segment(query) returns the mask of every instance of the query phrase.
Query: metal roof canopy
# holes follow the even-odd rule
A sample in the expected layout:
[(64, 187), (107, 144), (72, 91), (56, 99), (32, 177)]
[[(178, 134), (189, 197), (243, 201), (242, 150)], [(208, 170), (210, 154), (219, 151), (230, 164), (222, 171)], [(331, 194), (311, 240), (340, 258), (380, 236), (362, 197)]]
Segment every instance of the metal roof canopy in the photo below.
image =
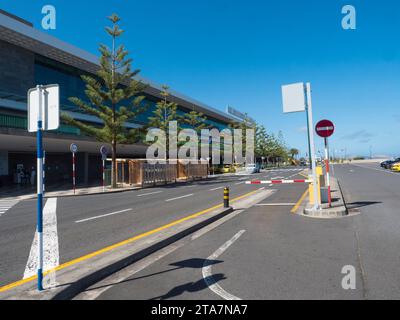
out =
[[(95, 74), (99, 68), (98, 57), (88, 52), (38, 30), (7, 15), (0, 13), (0, 40), (2, 40), (62, 63), (72, 66), (90, 73)], [(172, 101), (177, 103), (181, 106), (190, 110), (194, 109), (205, 114), (226, 122), (238, 121), (235, 118), (221, 111), (186, 96), (175, 91), (170, 91)], [(148, 79), (138, 76), (135, 79), (149, 85), (145, 93), (161, 98), (161, 94), (162, 86)]]

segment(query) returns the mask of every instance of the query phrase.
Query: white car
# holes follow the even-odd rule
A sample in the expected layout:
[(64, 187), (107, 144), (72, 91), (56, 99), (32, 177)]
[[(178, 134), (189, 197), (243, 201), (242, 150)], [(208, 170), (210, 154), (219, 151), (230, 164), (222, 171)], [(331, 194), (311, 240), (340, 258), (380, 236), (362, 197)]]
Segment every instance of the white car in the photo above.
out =
[(245, 172), (248, 174), (260, 173), (260, 169), (258, 165), (256, 164), (247, 164), (245, 168)]

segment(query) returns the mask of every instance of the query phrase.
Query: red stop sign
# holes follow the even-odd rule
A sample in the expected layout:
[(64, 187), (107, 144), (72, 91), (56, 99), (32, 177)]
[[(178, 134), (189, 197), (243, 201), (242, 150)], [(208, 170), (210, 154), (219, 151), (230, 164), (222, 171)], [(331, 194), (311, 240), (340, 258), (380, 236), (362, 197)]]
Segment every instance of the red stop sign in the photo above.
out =
[(316, 132), (320, 137), (327, 138), (331, 136), (334, 132), (335, 128), (334, 124), (331, 121), (327, 120), (323, 120), (319, 122), (318, 123), (316, 126)]

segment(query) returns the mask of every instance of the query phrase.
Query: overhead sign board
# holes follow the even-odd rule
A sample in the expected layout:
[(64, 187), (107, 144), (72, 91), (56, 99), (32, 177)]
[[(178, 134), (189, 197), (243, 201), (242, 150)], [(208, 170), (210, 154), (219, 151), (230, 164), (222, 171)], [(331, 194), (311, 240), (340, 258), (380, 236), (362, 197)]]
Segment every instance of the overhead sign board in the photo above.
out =
[(42, 121), (42, 128), (44, 131), (53, 130), (58, 130), (60, 123), (59, 85), (46, 85), (48, 86), (43, 86), (30, 89), (28, 92), (28, 132), (38, 132), (38, 123), (40, 117)]
[(329, 120), (322, 120), (316, 124), (316, 132), (319, 136), (323, 138), (327, 138), (333, 135), (335, 128), (334, 123)]
[(306, 110), (306, 105), (305, 88), (304, 83), (296, 83), (294, 84), (286, 85), (282, 86), (282, 90), (283, 108), (284, 113), (302, 112)]
[(227, 113), (241, 120), (246, 120), (246, 119), (252, 123), (255, 123), (254, 119), (253, 119), (245, 114), (229, 106), (228, 106), (226, 110)]

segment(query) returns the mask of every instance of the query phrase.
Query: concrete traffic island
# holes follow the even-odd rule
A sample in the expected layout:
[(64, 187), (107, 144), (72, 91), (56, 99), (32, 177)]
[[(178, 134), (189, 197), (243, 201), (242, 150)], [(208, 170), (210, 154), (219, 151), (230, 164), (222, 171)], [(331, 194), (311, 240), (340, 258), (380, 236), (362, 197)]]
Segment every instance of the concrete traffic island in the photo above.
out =
[(335, 178), (331, 177), (330, 181), (332, 189), (332, 204), (330, 208), (327, 203), (323, 203), (320, 210), (315, 210), (312, 205), (309, 201), (309, 197), (305, 200), (307, 201), (303, 212), (303, 215), (310, 217), (319, 218), (340, 218), (345, 217), (349, 215), (340, 186), (339, 181)]

